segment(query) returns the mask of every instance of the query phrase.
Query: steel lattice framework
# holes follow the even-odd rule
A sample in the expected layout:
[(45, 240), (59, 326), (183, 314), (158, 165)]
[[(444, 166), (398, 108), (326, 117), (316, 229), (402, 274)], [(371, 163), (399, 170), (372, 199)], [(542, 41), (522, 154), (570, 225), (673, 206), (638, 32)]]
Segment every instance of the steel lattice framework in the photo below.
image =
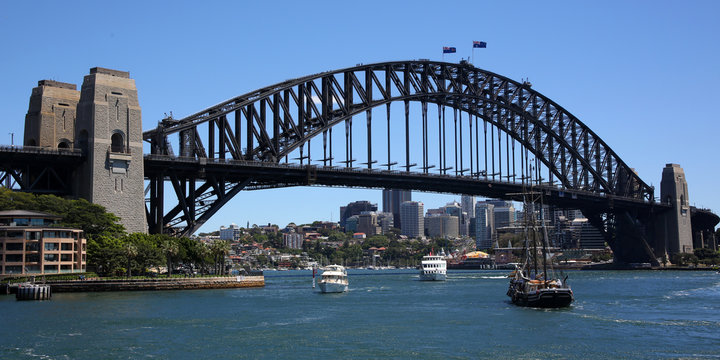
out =
[[(277, 164), (298, 151), (300, 164), (306, 159), (310, 162), (310, 141), (321, 137), (323, 153), (320, 161), (323, 167), (341, 166), (354, 169), (353, 144), (353, 117), (366, 113), (367, 161), (361, 164), (371, 170), (375, 162), (372, 151), (372, 109), (385, 106), (387, 110), (387, 163), (375, 167), (381, 169), (396, 165), (408, 172), (430, 173), (432, 159), (439, 159), (435, 171), (446, 176), (453, 167), (446, 163), (445, 107), (452, 109), (457, 132), (457, 116), (467, 115), (470, 142), (463, 145), (462, 126), (459, 144), (455, 136), (455, 176), (480, 180), (498, 177), (508, 182), (533, 181), (563, 189), (587, 192), (648, 203), (653, 201), (654, 189), (641, 180), (599, 136), (564, 108), (533, 89), (528, 82), (518, 82), (463, 62), (457, 64), (421, 60), (370, 64), (293, 79), (236, 97), (181, 119), (165, 118), (156, 128), (142, 135), (151, 144), (152, 154), (201, 162), (221, 160)], [(186, 233), (194, 231), (236, 193), (253, 183), (252, 177), (228, 180), (220, 176), (204, 176), (202, 185), (196, 186), (195, 179), (184, 179), (168, 172), (150, 180), (151, 202), (148, 214), (151, 226), (175, 226), (181, 222), (188, 224)], [(404, 159), (391, 158), (390, 141), (391, 107), (393, 103), (404, 104)], [(420, 102), (422, 111), (422, 165), (411, 164), (410, 138), (410, 102)], [(170, 179), (180, 203), (165, 215), (157, 195), (162, 193), (163, 181)], [(428, 103), (438, 106), (438, 133), (443, 132), (436, 148), (429, 146), (434, 120), (428, 120)], [(344, 149), (333, 151), (333, 126), (345, 123)], [(457, 147), (469, 147), (469, 170), (457, 165)], [(491, 149), (480, 149), (480, 126), (491, 128)], [(520, 155), (520, 176), (515, 169), (515, 143), (520, 145)], [(502, 133), (505, 137), (505, 171), (503, 175)], [(178, 154), (174, 154), (171, 135), (177, 136)], [(344, 150), (344, 161), (336, 159)], [(492, 166), (486, 161), (491, 151)], [(486, 157), (482, 167), (480, 161), (482, 154)]]

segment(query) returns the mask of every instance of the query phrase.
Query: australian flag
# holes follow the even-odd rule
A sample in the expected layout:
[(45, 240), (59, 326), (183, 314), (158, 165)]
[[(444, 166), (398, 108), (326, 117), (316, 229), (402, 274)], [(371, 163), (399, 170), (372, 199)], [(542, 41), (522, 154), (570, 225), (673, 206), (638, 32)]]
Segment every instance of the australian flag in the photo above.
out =
[(443, 47), (443, 53), (456, 53), (456, 48), (454, 47)]
[(486, 48), (487, 44), (486, 42), (482, 41), (473, 41), (473, 48)]

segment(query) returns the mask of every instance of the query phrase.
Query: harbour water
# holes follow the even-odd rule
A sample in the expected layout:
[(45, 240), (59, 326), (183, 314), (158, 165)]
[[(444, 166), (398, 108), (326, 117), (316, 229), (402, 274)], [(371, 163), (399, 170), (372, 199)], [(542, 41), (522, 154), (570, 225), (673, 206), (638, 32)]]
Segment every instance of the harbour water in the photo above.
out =
[(0, 296), (0, 359), (195, 359), (274, 358), (297, 359), (334, 358), (456, 359), (536, 359), (559, 358), (586, 359), (635, 358), (639, 359), (720, 358), (720, 274), (708, 271), (576, 271), (567, 273), (577, 301), (569, 309), (545, 310), (516, 307), (506, 298), (507, 271), (449, 271), (446, 282), (421, 282), (416, 270), (349, 270), (350, 291), (342, 294), (322, 294), (312, 288), (311, 271), (266, 272), (265, 288), (174, 291), (53, 294), (52, 301), (16, 301), (14, 296)]

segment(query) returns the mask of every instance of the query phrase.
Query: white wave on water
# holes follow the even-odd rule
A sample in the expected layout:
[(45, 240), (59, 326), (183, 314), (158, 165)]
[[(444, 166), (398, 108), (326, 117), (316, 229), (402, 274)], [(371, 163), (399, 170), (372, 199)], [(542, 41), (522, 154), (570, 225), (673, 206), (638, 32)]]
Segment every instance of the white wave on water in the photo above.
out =
[(507, 276), (480, 276), (480, 278), (485, 279), (507, 279)]
[[(54, 356), (42, 354), (37, 354), (35, 353), (35, 349), (31, 348), (27, 348), (29, 349), (23, 349), (23, 355), (31, 357), (34, 357), (42, 359), (51, 359), (58, 358), (57, 356), (53, 355)], [(62, 355), (60, 358), (64, 359), (68, 359), (67, 355)]]
[(272, 328), (280, 326), (287, 326), (305, 324), (317, 322), (327, 317), (325, 316), (303, 316), (305, 317), (300, 317), (286, 321), (282, 321), (270, 322), (264, 321), (257, 324), (256, 328)]
[(575, 312), (570, 314), (583, 318), (607, 322), (622, 324), (638, 325), (643, 326), (647, 325), (658, 326), (675, 326), (686, 327), (691, 326), (714, 327), (720, 327), (720, 322), (704, 320), (675, 320), (655, 321), (632, 319), (625, 319), (613, 318), (605, 316), (590, 314), (583, 314)]
[(675, 291), (667, 295), (663, 296), (666, 299), (670, 299), (676, 297), (680, 297), (699, 296), (697, 295), (706, 296), (720, 296), (720, 282), (717, 282), (709, 286), (702, 287), (691, 289), (687, 289)]

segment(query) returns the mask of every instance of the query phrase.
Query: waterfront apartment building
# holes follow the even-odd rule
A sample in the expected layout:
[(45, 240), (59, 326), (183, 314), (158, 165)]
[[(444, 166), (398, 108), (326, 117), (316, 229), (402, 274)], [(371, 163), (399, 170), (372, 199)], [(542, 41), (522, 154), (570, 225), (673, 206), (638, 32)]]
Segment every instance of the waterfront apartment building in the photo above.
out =
[(424, 235), (424, 206), (422, 202), (410, 201), (405, 201), (400, 206), (400, 214), (402, 227), (401, 228), (401, 234), (413, 238), (422, 238)]
[(412, 200), (412, 194), (410, 190), (384, 189), (382, 193), (382, 212), (387, 213), (392, 213), (393, 215), (394, 222), (393, 226), (397, 228), (401, 228), (400, 211), (400, 206), (403, 202)]
[(86, 271), (86, 241), (82, 230), (58, 226), (61, 217), (55, 215), (39, 212), (19, 210), (0, 211), (0, 276), (25, 275), (41, 275), (63, 273), (80, 273)]

